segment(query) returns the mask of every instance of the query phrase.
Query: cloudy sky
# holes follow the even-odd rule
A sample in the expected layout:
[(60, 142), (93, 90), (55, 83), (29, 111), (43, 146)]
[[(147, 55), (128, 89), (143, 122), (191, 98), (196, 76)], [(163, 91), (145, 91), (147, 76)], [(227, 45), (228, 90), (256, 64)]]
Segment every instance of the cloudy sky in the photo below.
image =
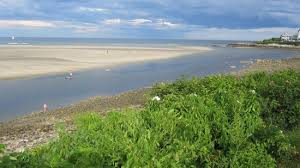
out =
[(181, 39), (246, 40), (257, 40), (279, 35), (284, 32), (295, 32), (300, 25), (300, 4), (299, 0), (0, 0), (0, 36), (52, 37), (92, 37), (115, 38), (148, 38)]

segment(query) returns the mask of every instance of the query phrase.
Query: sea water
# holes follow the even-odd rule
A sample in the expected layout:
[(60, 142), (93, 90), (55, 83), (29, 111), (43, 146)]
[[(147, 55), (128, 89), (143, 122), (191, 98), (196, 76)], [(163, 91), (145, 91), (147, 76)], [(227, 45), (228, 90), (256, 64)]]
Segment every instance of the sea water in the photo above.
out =
[(101, 45), (110, 45), (108, 46), (114, 45), (118, 46), (122, 45), (129, 46), (155, 46), (162, 47), (166, 46), (166, 47), (174, 45), (192, 45), (211, 46), (215, 46), (224, 45), (228, 43), (233, 43), (246, 42), (244, 41), (228, 41), (206, 40), (194, 40), (164, 39), (119, 39), (113, 38), (115, 39), (105, 38), (106, 39), (100, 38), (50, 38), (34, 37), (36, 38), (30, 37), (16, 37), (13, 39), (10, 37), (0, 37), (0, 45), (96, 45), (94, 46)]

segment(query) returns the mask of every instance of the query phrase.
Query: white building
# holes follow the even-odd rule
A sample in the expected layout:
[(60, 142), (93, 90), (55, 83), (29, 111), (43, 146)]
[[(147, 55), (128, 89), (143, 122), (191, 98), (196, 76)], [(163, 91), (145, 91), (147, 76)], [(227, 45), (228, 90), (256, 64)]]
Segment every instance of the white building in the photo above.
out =
[(291, 40), (291, 36), (289, 34), (285, 33), (280, 36), (281, 41), (290, 41)]
[(280, 37), (281, 40), (284, 41), (290, 41), (291, 42), (300, 41), (300, 28), (297, 33), (294, 35), (290, 35), (286, 33), (282, 34)]

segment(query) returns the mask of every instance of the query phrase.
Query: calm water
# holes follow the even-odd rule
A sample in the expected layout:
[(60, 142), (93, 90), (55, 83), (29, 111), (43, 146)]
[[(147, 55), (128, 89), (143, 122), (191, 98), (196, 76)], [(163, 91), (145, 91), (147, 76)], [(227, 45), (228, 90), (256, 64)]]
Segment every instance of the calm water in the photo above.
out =
[(227, 41), (205, 40), (180, 40), (172, 39), (174, 40), (158, 39), (116, 39), (88, 38), (41, 38), (21, 37), (17, 37), (13, 40), (9, 37), (0, 37), (0, 45), (12, 44), (16, 44), (39, 45), (118, 45), (118, 46), (122, 45), (131, 46), (129, 45), (140, 46), (158, 46), (160, 47), (174, 45), (199, 45), (203, 46), (220, 45), (224, 45), (229, 43), (240, 42), (246, 42), (244, 41)]
[[(243, 49), (215, 47), (215, 50), (204, 53), (191, 55), (183, 57), (168, 60), (147, 62), (148, 63), (133, 64), (116, 67), (112, 67), (109, 73), (103, 69), (98, 69), (76, 72), (73, 73), (73, 80), (65, 80), (65, 75), (57, 76), (50, 76), (31, 79), (0, 81), (0, 121), (14, 118), (16, 116), (27, 114), (33, 111), (40, 111), (43, 103), (47, 103), (50, 109), (56, 108), (74, 103), (92, 96), (111, 95), (126, 91), (151, 85), (157, 82), (169, 80), (174, 80), (178, 78), (182, 75), (197, 76), (201, 76), (210, 74), (227, 72), (232, 70), (229, 66), (235, 66), (239, 69), (247, 65), (239, 63), (242, 61), (248, 61), (256, 59), (264, 59), (268, 58), (277, 59), (298, 56), (300, 53), (297, 51), (293, 51), (273, 49)], [(221, 42), (211, 43), (210, 44), (221, 44)], [(206, 41), (205, 44), (209, 45)]]

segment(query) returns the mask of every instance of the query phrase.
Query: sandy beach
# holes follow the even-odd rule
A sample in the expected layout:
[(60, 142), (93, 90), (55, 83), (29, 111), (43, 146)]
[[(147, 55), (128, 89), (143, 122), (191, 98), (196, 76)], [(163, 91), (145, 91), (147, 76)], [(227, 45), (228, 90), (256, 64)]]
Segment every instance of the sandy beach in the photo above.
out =
[(158, 47), (137, 47), (115, 46), (74, 46), (62, 45), (58, 46), (50, 45), (46, 46), (20, 45), (2, 45), (0, 48), (0, 79), (8, 79), (23, 78), (48, 74), (65, 73), (72, 71), (94, 68), (110, 68), (117, 65), (131, 63), (172, 58), (197, 53), (199, 53), (211, 50), (210, 48), (206, 47), (180, 46), (156, 48)]

